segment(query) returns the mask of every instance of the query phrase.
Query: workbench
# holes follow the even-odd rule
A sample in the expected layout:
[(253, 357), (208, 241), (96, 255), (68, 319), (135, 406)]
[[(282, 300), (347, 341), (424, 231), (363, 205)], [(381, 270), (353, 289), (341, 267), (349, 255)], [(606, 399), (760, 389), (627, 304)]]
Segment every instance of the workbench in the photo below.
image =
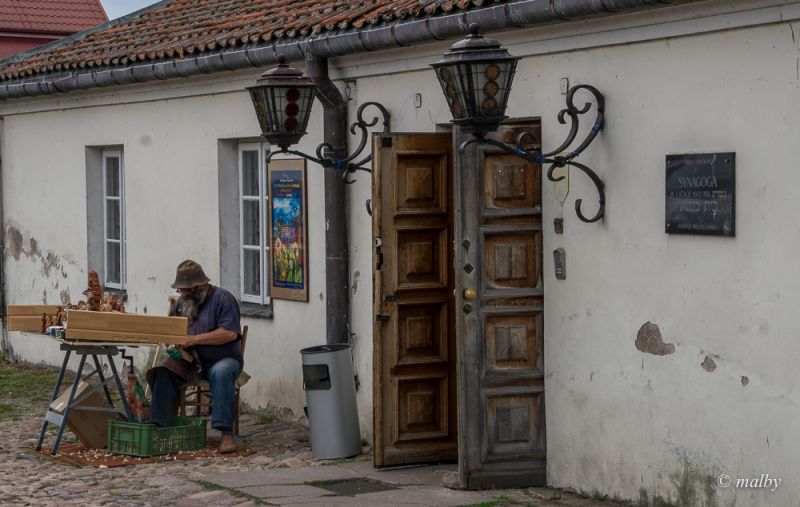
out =
[[(36, 448), (41, 450), (48, 424), (58, 425), (57, 436), (51, 452), (56, 455), (71, 411), (93, 411), (117, 413), (125, 416), (128, 420), (132, 419), (123, 385), (113, 359), (119, 354), (124, 360), (130, 358), (121, 352), (125, 347), (156, 346), (160, 344), (185, 345), (188, 323), (186, 317), (144, 315), (118, 312), (105, 312), (68, 309), (66, 317), (69, 324), (61, 338), (45, 335), (60, 342), (60, 350), (64, 352), (64, 358), (45, 417)], [(40, 334), (44, 333), (50, 322), (63, 322), (64, 307), (56, 305), (13, 305), (8, 305), (8, 330)], [(71, 386), (62, 414), (51, 407), (58, 398), (70, 358), (73, 353), (80, 357), (75, 383)], [(109, 407), (79, 405), (102, 388)], [(76, 398), (80, 383), (96, 375), (99, 379), (99, 385), (91, 387)], [(99, 358), (106, 356), (112, 375), (107, 378), (103, 373)], [(118, 390), (122, 410), (115, 408), (109, 387)], [(95, 369), (83, 375), (89, 357)]]
[[(120, 355), (124, 356), (122, 349), (126, 347), (136, 347), (143, 344), (136, 344), (104, 342), (70, 342), (58, 339), (61, 343), (60, 350), (64, 352), (64, 358), (62, 364), (45, 417), (37, 444), (36, 450), (41, 450), (48, 425), (52, 423), (58, 426), (56, 438), (51, 451), (52, 456), (57, 453), (71, 410), (86, 410), (115, 413), (123, 415), (130, 421), (132, 417), (123, 385), (114, 361), (114, 356)], [(63, 413), (59, 413), (52, 409), (51, 405), (59, 396), (63, 380), (71, 357), (73, 353), (80, 358), (75, 381), (70, 388), (70, 393)], [(99, 407), (77, 406), (85, 399), (102, 388), (109, 407)], [(96, 375), (99, 379), (99, 384), (94, 386), (79, 397), (75, 396), (80, 380), (85, 381)], [(112, 389), (116, 387), (120, 398), (121, 410), (115, 407), (108, 384), (113, 382)], [(107, 378), (103, 373), (100, 361), (100, 356), (105, 356), (112, 374)], [(94, 370), (84, 374), (88, 357), (94, 363)]]

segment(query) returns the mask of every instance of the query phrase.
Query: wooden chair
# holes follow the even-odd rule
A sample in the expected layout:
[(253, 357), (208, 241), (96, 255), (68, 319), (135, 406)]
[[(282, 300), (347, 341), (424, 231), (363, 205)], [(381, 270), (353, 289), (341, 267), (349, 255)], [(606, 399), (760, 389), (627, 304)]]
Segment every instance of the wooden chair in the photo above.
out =
[[(210, 383), (206, 380), (201, 380), (194, 384), (185, 384), (180, 387), (178, 398), (179, 400), (179, 413), (184, 416), (187, 415), (187, 408), (190, 408), (191, 415), (200, 416), (207, 416), (211, 414), (213, 402), (211, 396)], [(242, 371), (236, 381), (235, 388), (234, 429), (235, 435), (239, 436), (240, 400), (240, 388), (249, 381), (250, 377), (246, 372)], [(247, 336), (249, 327), (245, 325), (242, 329), (241, 351), (244, 357)]]

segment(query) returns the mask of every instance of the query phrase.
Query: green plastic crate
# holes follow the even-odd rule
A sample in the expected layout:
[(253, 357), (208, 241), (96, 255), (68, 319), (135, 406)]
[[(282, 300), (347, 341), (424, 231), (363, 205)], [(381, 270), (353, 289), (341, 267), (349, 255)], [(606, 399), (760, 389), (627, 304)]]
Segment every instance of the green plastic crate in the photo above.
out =
[(171, 427), (159, 427), (150, 423), (143, 423), (109, 420), (108, 425), (108, 449), (110, 453), (144, 457), (155, 456), (203, 449), (206, 444), (206, 420), (202, 418), (183, 416), (176, 416)]

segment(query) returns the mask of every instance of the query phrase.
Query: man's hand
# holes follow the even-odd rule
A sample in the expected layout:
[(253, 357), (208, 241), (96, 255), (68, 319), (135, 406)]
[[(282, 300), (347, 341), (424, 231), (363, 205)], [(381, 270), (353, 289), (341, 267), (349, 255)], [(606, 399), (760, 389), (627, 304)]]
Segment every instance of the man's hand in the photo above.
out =
[(218, 328), (209, 332), (196, 335), (188, 335), (184, 347), (192, 347), (198, 345), (222, 345), (236, 340), (238, 336), (236, 332), (222, 328)]

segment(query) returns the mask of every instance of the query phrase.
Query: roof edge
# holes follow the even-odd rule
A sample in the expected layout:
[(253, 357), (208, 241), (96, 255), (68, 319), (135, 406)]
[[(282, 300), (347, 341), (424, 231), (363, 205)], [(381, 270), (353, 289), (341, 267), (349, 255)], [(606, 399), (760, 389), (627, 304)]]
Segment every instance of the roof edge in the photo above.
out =
[[(279, 41), (202, 54), (195, 57), (138, 64), (125, 67), (104, 67), (32, 77), (0, 84), (0, 100), (39, 96), (109, 86), (140, 83), (265, 66), (276, 63), (278, 54), (285, 54), (289, 60), (304, 60), (307, 54), (317, 58), (328, 58), (444, 40), (468, 34), (468, 24), (477, 23), (485, 33), (518, 28), (555, 21), (562, 21), (608, 13), (616, 13), (650, 6), (671, 4), (674, 0), (520, 0), (489, 7), (440, 16), (392, 23), (379, 27), (307, 37), (291, 41)], [(104, 29), (154, 8), (168, 4), (174, 0), (163, 1), (89, 30), (77, 34), (67, 39), (76, 40), (96, 31)], [(41, 47), (56, 47), (66, 39)], [(21, 55), (35, 54), (35, 49)], [(13, 61), (15, 56), (3, 61)]]

